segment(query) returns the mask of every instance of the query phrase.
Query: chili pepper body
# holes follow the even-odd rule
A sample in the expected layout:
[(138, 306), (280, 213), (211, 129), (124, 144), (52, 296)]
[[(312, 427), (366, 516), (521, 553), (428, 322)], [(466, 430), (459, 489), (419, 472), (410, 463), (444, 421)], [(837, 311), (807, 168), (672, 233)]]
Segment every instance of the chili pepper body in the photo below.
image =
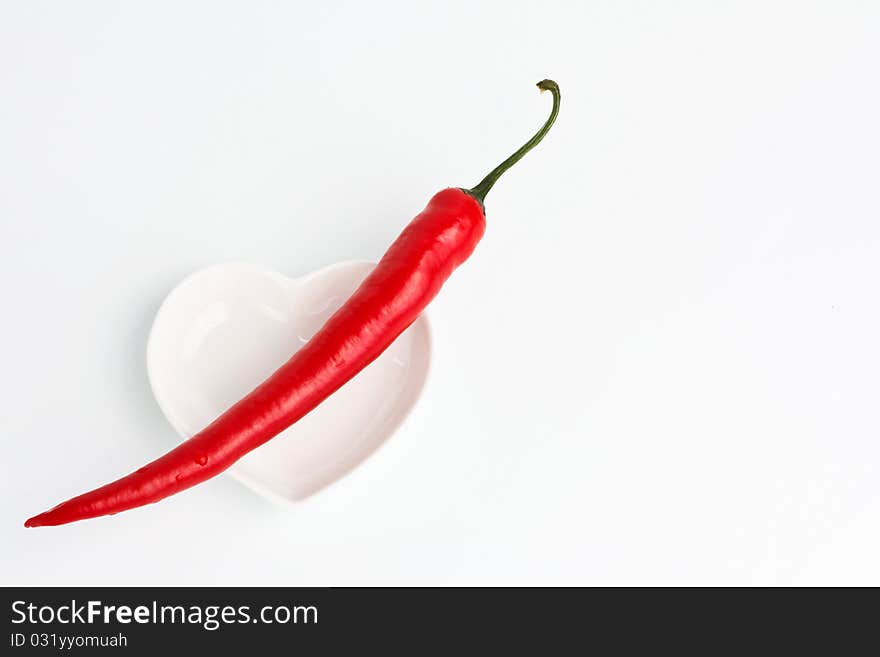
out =
[(450, 188), (437, 193), (419, 215), (407, 226), (366, 279), (312, 339), (256, 389), (217, 418), (212, 424), (157, 460), (119, 480), (68, 501), (28, 521), (27, 526), (55, 525), (113, 513), (154, 502), (211, 478), (303, 417), (380, 355), (413, 322), (436, 295), (453, 270), (469, 256), (485, 231), (485, 217), (480, 202), (461, 189)]
[(25, 527), (51, 526), (114, 513), (153, 503), (213, 477), (296, 422), (378, 357), (421, 313), (456, 268), (470, 256), (487, 227), (482, 200), (497, 178), (539, 141), (552, 124), (559, 107), (559, 91), (554, 82), (544, 81), (538, 87), (552, 89), (555, 103), (550, 118), (539, 133), (471, 190), (448, 188), (437, 193), (422, 212), (411, 221), (352, 295), (310, 340), (263, 383), (218, 417), (213, 423), (160, 458), (130, 474), (104, 486), (71, 499), (26, 521)]

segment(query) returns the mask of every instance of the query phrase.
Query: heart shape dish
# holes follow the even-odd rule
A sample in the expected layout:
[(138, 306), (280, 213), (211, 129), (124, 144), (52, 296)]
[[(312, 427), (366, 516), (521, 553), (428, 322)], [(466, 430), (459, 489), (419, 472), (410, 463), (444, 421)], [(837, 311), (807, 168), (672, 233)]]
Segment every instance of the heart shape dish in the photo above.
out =
[[(147, 362), (149, 380), (157, 402), (174, 429), (184, 438), (192, 436), (250, 391), (295, 353), (348, 298), (375, 265), (365, 262), (343, 262), (295, 279), (252, 264), (234, 263), (210, 267), (188, 277), (170, 292), (156, 315), (148, 341)], [(431, 354), (429, 325), (424, 313), (376, 360), (301, 420), (233, 465), (227, 473), (273, 500), (298, 501), (333, 483), (364, 461), (395, 432), (418, 400), (426, 380)]]

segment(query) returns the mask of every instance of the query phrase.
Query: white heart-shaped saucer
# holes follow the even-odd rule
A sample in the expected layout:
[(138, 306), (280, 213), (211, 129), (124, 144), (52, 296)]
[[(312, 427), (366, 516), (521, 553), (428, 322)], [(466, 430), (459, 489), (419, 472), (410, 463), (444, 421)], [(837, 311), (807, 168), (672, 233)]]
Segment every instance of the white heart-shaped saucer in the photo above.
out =
[[(176, 431), (185, 439), (195, 434), (270, 375), (304, 344), (350, 295), (375, 265), (364, 262), (341, 262), (295, 280), (255, 265), (234, 263), (210, 267), (188, 277), (170, 292), (158, 311), (152, 327), (147, 348), (148, 378), (159, 405)], [(376, 360), (304, 418), (233, 465), (228, 473), (273, 500), (298, 501), (330, 484), (361, 463), (394, 433), (416, 402), (426, 381), (431, 351), (429, 327), (424, 313)]]

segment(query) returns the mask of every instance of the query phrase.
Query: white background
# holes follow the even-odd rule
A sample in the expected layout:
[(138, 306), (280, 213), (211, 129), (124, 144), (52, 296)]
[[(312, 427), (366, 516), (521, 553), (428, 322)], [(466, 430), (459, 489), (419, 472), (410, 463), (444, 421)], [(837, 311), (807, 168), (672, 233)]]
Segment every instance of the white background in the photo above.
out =
[[(880, 90), (880, 4), (869, 2), (571, 2), (526, 3), (5, 2), (0, 10), (0, 288), (2, 298), (0, 402), (0, 584), (880, 584)], [(499, 182), (487, 200), (486, 238), (432, 305), (435, 351), (431, 378), (413, 415), (388, 444), (345, 480), (292, 510), (277, 509), (224, 476), (149, 508), (63, 527), (25, 530), (24, 518), (155, 458), (175, 437), (148, 389), (144, 354), (149, 325), (164, 295), (188, 272), (226, 260), (249, 260), (295, 276), (341, 259), (375, 259), (438, 188), (472, 185), (538, 127), (551, 103), (532, 86), (543, 77), (557, 78), (565, 94), (559, 121), (545, 142)]]

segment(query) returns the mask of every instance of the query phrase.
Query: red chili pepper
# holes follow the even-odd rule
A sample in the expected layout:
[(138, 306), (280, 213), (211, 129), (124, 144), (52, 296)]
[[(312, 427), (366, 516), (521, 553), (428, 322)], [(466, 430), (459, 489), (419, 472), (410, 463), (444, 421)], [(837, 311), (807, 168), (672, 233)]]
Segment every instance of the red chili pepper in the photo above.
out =
[(351, 297), (300, 350), (257, 388), (218, 417), (212, 424), (157, 460), (116, 481), (72, 499), (26, 521), (25, 527), (52, 526), (104, 515), (112, 514), (158, 501), (211, 478), (303, 417), (380, 355), (417, 317), (436, 295), (453, 270), (468, 258), (485, 231), (484, 198), (499, 177), (545, 137), (557, 116), (561, 97), (557, 83), (546, 79), (536, 86), (553, 94), (552, 112), (540, 131), (471, 190), (448, 188), (436, 194), (420, 214), (407, 226)]

